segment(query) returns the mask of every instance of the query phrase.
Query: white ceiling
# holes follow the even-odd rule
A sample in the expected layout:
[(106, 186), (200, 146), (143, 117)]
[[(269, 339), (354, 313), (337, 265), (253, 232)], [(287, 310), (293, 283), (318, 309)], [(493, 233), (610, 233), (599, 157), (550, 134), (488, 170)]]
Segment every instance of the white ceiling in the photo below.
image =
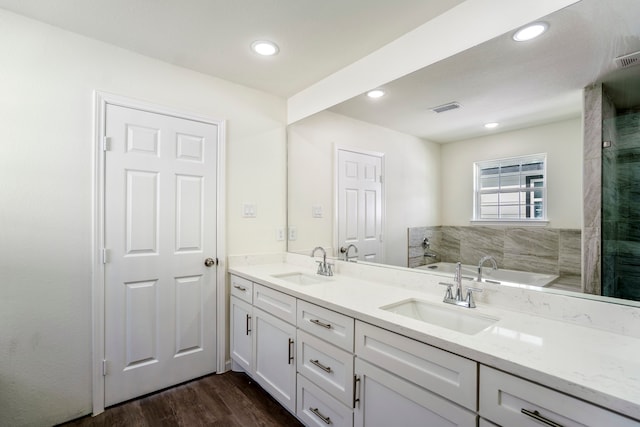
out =
[[(465, 0), (189, 0), (0, 0), (0, 7), (77, 33), (171, 63), (284, 97), (288, 97), (368, 54)], [(270, 39), (280, 46), (280, 54), (267, 58), (255, 55), (249, 49), (251, 42), (258, 39)]]
[[(0, 7), (65, 29), (171, 63), (284, 97), (288, 97), (350, 64), (459, 4), (465, 0), (119, 0), (0, 0)], [(495, 132), (511, 130), (581, 115), (581, 89), (607, 75), (611, 93), (623, 104), (640, 105), (640, 67), (636, 66), (612, 75), (614, 57), (640, 49), (640, 0), (583, 0), (545, 18), (551, 29), (538, 40), (517, 44), (507, 34), (385, 85), (388, 95), (374, 102), (361, 96), (333, 107), (332, 111), (437, 142), (449, 142), (487, 134), (482, 123), (496, 120), (502, 124)], [(267, 58), (254, 55), (249, 48), (252, 41), (267, 38), (279, 44), (280, 54)], [(440, 114), (430, 112), (429, 108), (451, 101), (462, 103), (462, 109)], [(630, 76), (638, 83), (632, 87), (629, 83)]]
[[(506, 34), (385, 85), (387, 96), (374, 100), (359, 95), (330, 109), (335, 112), (437, 142), (449, 142), (481, 136), (493, 132), (512, 130), (580, 116), (582, 109), (582, 89), (590, 84), (604, 79), (609, 87), (609, 96), (614, 96), (618, 107), (640, 106), (640, 64), (625, 70), (615, 70), (614, 57), (640, 50), (640, 0), (583, 0), (542, 19), (550, 24), (550, 29), (540, 38), (529, 42), (517, 43), (511, 39), (512, 33)], [(462, 108), (439, 114), (432, 112), (430, 108), (454, 101), (461, 104)], [(488, 122), (500, 122), (500, 127), (490, 132), (482, 126)]]

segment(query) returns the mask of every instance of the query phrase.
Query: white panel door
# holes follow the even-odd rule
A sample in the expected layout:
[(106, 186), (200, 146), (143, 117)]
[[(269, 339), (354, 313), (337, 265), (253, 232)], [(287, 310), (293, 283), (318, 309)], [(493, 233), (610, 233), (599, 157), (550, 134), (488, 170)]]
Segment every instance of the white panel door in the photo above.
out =
[[(338, 149), (337, 179), (338, 183), (337, 206), (338, 217), (337, 224), (337, 249), (353, 244), (358, 248), (357, 259), (373, 262), (384, 262), (383, 257), (382, 228), (383, 221), (382, 198), (382, 156)], [(355, 251), (351, 251), (352, 256)]]
[(109, 142), (105, 158), (105, 354), (107, 373), (105, 380), (105, 406), (123, 401), (213, 372), (216, 368), (216, 266), (205, 267), (204, 261), (208, 258), (216, 259), (216, 205), (217, 125), (210, 124), (107, 104), (105, 132)]

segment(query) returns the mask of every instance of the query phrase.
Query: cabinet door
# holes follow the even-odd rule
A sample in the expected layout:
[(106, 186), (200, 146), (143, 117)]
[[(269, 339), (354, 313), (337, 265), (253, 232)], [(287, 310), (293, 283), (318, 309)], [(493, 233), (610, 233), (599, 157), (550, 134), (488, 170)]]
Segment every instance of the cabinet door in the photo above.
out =
[(363, 427), (379, 427), (396, 426), (411, 427), (426, 426), (453, 427), (457, 426), (476, 427), (476, 414), (461, 407), (428, 391), (375, 366), (356, 358), (355, 369), (358, 380), (356, 387), (356, 403), (354, 411), (354, 426)]
[(296, 374), (295, 347), (294, 339), (296, 330), (294, 326), (255, 307), (253, 311), (254, 321), (254, 338), (253, 367), (254, 377), (258, 383), (284, 406), (292, 412), (295, 412)]
[(231, 358), (245, 371), (251, 374), (252, 364), (252, 344), (253, 340), (252, 313), (252, 306), (232, 295), (230, 305), (231, 330), (230, 333), (230, 348)]

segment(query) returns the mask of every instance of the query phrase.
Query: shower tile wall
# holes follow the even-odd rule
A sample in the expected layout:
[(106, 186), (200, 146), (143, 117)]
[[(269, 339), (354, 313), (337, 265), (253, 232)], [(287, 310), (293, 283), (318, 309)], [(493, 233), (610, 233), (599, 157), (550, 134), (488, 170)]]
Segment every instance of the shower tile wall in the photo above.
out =
[[(408, 266), (414, 267), (440, 261), (445, 262), (461, 262), (465, 264), (476, 265), (482, 256), (491, 255), (495, 258), (500, 268), (520, 270), (559, 275), (565, 282), (580, 286), (581, 264), (581, 231), (577, 229), (555, 229), (543, 227), (470, 227), (438, 226), (408, 228), (409, 255)], [(438, 255), (437, 259), (425, 257), (422, 242), (425, 237), (429, 238), (431, 252)]]

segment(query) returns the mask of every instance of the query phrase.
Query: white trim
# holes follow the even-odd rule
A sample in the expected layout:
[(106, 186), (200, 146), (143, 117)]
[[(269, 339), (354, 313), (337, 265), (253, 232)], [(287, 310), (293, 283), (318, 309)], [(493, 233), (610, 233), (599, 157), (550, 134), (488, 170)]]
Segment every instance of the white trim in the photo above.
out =
[(101, 255), (104, 247), (104, 236), (105, 156), (102, 147), (103, 136), (105, 135), (105, 122), (106, 106), (110, 104), (205, 123), (217, 125), (218, 131), (217, 160), (217, 192), (216, 255), (219, 260), (216, 275), (217, 284), (216, 295), (217, 324), (216, 337), (217, 372), (225, 372), (228, 368), (226, 358), (227, 301), (226, 282), (226, 189), (226, 122), (205, 117), (182, 111), (100, 91), (94, 91), (93, 156), (92, 227), (92, 257), (93, 263), (92, 278), (92, 412), (94, 416), (104, 411), (105, 383), (102, 368), (105, 355), (105, 333), (104, 266)]
[(470, 224), (473, 225), (492, 226), (490, 225), (509, 226), (539, 226), (541, 227), (548, 226), (550, 221), (545, 219), (546, 220), (523, 220), (513, 219), (511, 220), (506, 219), (502, 220), (470, 220)]
[(386, 214), (386, 195), (385, 188), (386, 184), (385, 159), (385, 153), (356, 148), (335, 144), (334, 149), (333, 176), (334, 181), (333, 185), (334, 189), (333, 194), (334, 213), (333, 224), (333, 252), (336, 259), (340, 258), (339, 248), (340, 244), (339, 240), (338, 225), (339, 218), (338, 205), (338, 185), (339, 185), (337, 165), (338, 165), (338, 155), (339, 151), (347, 151), (370, 156), (379, 157), (381, 161), (381, 209), (382, 213), (381, 234), (382, 238), (381, 255), (379, 263), (385, 263), (385, 235), (387, 215)]

